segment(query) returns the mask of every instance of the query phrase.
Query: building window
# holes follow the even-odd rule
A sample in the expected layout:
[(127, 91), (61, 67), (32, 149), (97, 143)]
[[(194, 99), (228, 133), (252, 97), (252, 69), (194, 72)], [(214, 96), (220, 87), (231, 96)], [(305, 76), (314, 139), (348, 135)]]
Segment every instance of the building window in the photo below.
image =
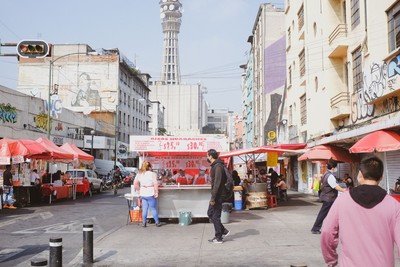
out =
[(299, 31), (303, 28), (304, 24), (304, 6), (302, 5), (298, 13), (298, 29)]
[(289, 27), (287, 31), (288, 46), (286, 47), (290, 48), (291, 46), (291, 28)]
[(304, 94), (304, 95), (300, 97), (300, 109), (301, 121), (301, 125), (305, 125), (307, 122), (307, 113), (306, 98), (306, 94)]
[(300, 52), (299, 57), (300, 73), (300, 77), (303, 77), (305, 74), (305, 49), (304, 49)]
[(353, 30), (357, 25), (359, 25), (360, 21), (360, 9), (359, 0), (351, 0), (351, 25)]
[(362, 67), (362, 58), (361, 47), (357, 48), (352, 54), (353, 75), (353, 91), (356, 92), (361, 88), (363, 87)]
[(389, 52), (390, 52), (400, 47), (400, 2), (397, 2), (391, 9), (387, 11), (388, 21), (388, 27), (389, 33), (388, 31), (389, 45)]
[(293, 107), (291, 104), (289, 107), (289, 119), (288, 117), (289, 121), (289, 125), (293, 125)]
[(289, 66), (288, 71), (288, 84), (289, 86), (292, 85), (292, 66)]

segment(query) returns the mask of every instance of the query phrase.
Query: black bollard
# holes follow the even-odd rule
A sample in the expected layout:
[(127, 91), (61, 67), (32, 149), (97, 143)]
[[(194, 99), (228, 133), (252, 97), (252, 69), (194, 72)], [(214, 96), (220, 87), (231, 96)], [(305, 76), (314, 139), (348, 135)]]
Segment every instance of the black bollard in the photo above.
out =
[(87, 225), (83, 225), (83, 262), (84, 264), (89, 263), (93, 263), (93, 224), (85, 224)]
[(45, 259), (34, 259), (36, 260), (31, 260), (31, 266), (47, 266), (48, 261)]
[(50, 242), (49, 243), (50, 247), (49, 260), (49, 267), (62, 267), (62, 238), (50, 238)]

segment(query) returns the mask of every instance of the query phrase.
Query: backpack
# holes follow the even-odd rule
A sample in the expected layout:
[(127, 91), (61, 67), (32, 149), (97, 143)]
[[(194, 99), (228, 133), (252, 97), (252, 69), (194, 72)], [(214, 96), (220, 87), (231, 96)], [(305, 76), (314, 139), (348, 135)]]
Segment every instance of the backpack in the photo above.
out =
[(224, 194), (225, 200), (229, 200), (232, 198), (233, 194), (234, 185), (234, 181), (232, 177), (232, 175), (227, 167), (224, 166), (225, 175), (226, 177), (226, 181), (224, 185)]

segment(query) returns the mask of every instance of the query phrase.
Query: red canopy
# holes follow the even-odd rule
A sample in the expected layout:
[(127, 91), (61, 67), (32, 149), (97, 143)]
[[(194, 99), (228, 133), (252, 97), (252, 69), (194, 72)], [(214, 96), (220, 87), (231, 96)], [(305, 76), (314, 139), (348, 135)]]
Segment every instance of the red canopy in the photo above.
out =
[(35, 141), (37, 142), (43, 146), (49, 151), (50, 151), (51, 157), (50, 159), (54, 161), (70, 163), (74, 158), (74, 154), (70, 153), (59, 147), (49, 140), (45, 138), (40, 138)]
[(221, 157), (219, 158), (224, 158), (243, 155), (246, 154), (258, 154), (270, 152), (276, 152), (280, 154), (285, 153), (300, 153), (296, 149), (305, 147), (305, 144), (300, 146), (287, 146), (295, 149), (284, 148), (284, 145), (282, 144), (283, 145), (263, 146), (259, 147), (236, 150), (228, 152), (221, 152), (219, 156)]
[(368, 134), (362, 138), (357, 142), (349, 149), (351, 153), (365, 153), (380, 152), (396, 150), (400, 150), (400, 135), (393, 131), (387, 130), (378, 130), (380, 131), (373, 132)]
[(73, 144), (65, 143), (67, 144), (62, 145), (60, 148), (74, 155), (74, 159), (77, 159), (83, 162), (84, 163), (93, 163), (94, 157), (91, 155), (83, 151), (77, 147)]
[(318, 145), (314, 147), (313, 147), (298, 158), (299, 161), (306, 160), (328, 160), (332, 158), (334, 160), (342, 162), (352, 162), (355, 160), (353, 156), (347, 150), (343, 148), (330, 145)]
[(44, 147), (40, 144), (32, 140), (20, 139), (18, 140), (5, 138), (0, 140), (0, 164), (10, 164), (10, 159), (14, 163), (20, 163), (24, 161), (24, 158), (40, 158), (47, 159), (50, 155), (49, 151)]

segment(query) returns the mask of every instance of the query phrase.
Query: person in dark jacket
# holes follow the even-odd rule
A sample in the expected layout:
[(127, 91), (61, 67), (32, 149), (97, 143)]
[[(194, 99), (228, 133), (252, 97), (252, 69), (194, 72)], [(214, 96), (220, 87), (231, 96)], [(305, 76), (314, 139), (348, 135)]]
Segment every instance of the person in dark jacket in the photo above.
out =
[(322, 226), (323, 222), (327, 215), (338, 194), (338, 191), (342, 192), (347, 191), (339, 186), (333, 173), (335, 172), (338, 163), (332, 160), (328, 160), (327, 168), (328, 169), (322, 177), (321, 182), (321, 191), (320, 198), (322, 205), (311, 231), (312, 234), (321, 234), (320, 230)]
[(223, 238), (229, 235), (230, 231), (225, 228), (221, 222), (222, 202), (226, 197), (224, 188), (227, 178), (225, 174), (223, 161), (218, 158), (218, 152), (214, 149), (210, 149), (207, 153), (207, 161), (211, 163), (211, 174), (210, 172), (211, 180), (211, 197), (208, 208), (207, 215), (214, 225), (215, 233), (215, 237), (208, 241), (212, 243), (223, 244)]
[(232, 177), (234, 181), (234, 186), (239, 186), (241, 181), (240, 176), (239, 176), (237, 171), (235, 170), (233, 170), (232, 173)]

